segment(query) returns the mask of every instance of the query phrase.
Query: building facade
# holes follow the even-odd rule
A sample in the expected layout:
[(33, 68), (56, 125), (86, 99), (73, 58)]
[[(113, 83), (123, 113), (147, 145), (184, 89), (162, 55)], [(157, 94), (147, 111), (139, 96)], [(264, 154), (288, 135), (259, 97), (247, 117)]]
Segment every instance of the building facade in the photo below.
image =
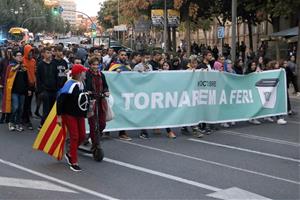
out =
[(59, 0), (59, 3), (60, 5), (64, 10), (62, 14), (62, 19), (63, 17), (64, 21), (69, 21), (70, 24), (74, 26), (76, 26), (76, 12), (72, 12), (72, 11), (76, 11), (76, 4), (75, 0)]

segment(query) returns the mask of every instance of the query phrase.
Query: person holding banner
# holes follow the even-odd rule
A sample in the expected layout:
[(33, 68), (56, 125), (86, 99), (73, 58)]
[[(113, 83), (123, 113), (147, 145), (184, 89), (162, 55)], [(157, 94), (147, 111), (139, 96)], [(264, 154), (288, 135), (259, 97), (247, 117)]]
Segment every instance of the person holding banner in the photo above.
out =
[(65, 154), (65, 158), (70, 166), (70, 169), (76, 172), (81, 171), (81, 169), (78, 164), (77, 150), (80, 144), (84, 142), (86, 133), (85, 128), (85, 122), (84, 118), (86, 117), (89, 105), (89, 101), (88, 94), (84, 90), (84, 86), (83, 82), (85, 78), (85, 72), (89, 70), (82, 65), (76, 64), (72, 67), (71, 73), (72, 79), (68, 80), (65, 84), (60, 90), (57, 100), (57, 123), (62, 126), (62, 121), (66, 126), (70, 137), (70, 141), (69, 152)]
[[(131, 67), (127, 64), (127, 55), (125, 50), (119, 50), (118, 55), (118, 59), (116, 61), (112, 62), (110, 66), (108, 71), (117, 71), (119, 73), (123, 71), (132, 71)], [(119, 139), (127, 141), (131, 141), (132, 140), (124, 130), (120, 131), (119, 132)]]

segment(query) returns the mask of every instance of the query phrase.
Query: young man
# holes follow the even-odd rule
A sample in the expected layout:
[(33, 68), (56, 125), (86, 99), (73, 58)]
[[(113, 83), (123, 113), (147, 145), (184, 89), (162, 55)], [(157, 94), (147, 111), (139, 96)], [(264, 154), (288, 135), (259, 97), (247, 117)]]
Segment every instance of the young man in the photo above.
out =
[(77, 172), (82, 170), (81, 169), (78, 164), (77, 150), (79, 146), (85, 139), (85, 122), (84, 118), (86, 117), (88, 109), (88, 95), (84, 91), (84, 86), (83, 82), (85, 78), (85, 73), (88, 69), (81, 65), (73, 65), (71, 73), (72, 79), (68, 80), (65, 84), (61, 89), (58, 96), (57, 101), (57, 122), (60, 126), (64, 122), (69, 132), (70, 140), (69, 152), (65, 154), (65, 158), (66, 158), (69, 165), (70, 169)]
[(67, 80), (68, 66), (67, 62), (62, 58), (64, 58), (63, 49), (61, 46), (57, 46), (56, 48), (55, 46), (55, 57), (52, 61), (52, 63), (56, 68), (58, 72), (58, 76), (57, 80), (58, 82), (58, 86), (57, 84), (58, 89), (62, 88), (64, 84)]
[(9, 69), (6, 85), (5, 92), (6, 97), (5, 98), (7, 102), (7, 107), (11, 112), (10, 118), (8, 126), (9, 131), (15, 131), (13, 130), (22, 131), (24, 130), (21, 124), (21, 120), (25, 98), (25, 95), (32, 95), (31, 91), (29, 89), (28, 75), (25, 67), (23, 66), (22, 61), (23, 60), (21, 51), (16, 51), (15, 53), (14, 51), (15, 62)]
[[(26, 69), (28, 75), (29, 85), (29, 90), (32, 92), (30, 93), (34, 93), (36, 84), (36, 61), (33, 57), (34, 51), (33, 47), (30, 45), (25, 45), (24, 50), (23, 64)], [(26, 124), (28, 129), (31, 130), (33, 130), (33, 128), (30, 118), (32, 116), (31, 105), (33, 95), (27, 96), (29, 95), (25, 95), (24, 109), (23, 116), (23, 124)]]
[(37, 71), (37, 94), (38, 92), (43, 103), (43, 113), (41, 121), (39, 129), (40, 128), (41, 128), (49, 113), (55, 102), (58, 89), (58, 75), (57, 68), (52, 61), (52, 55), (51, 48), (49, 47), (45, 47), (42, 52), (44, 56), (43, 61), (38, 64)]

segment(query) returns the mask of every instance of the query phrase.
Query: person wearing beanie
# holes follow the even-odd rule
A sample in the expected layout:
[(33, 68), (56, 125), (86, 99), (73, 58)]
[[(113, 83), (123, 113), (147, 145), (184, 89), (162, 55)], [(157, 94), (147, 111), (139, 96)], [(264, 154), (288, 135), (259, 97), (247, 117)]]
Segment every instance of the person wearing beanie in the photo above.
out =
[(76, 64), (72, 66), (71, 75), (72, 79), (68, 80), (60, 90), (58, 95), (57, 102), (57, 123), (62, 126), (62, 122), (65, 124), (70, 136), (69, 151), (64, 155), (70, 167), (70, 169), (77, 172), (82, 170), (81, 169), (78, 164), (77, 150), (80, 144), (84, 142), (86, 133), (85, 128), (85, 122), (84, 118), (86, 117), (89, 106), (89, 102), (88, 93), (85, 92), (83, 81), (85, 80), (85, 73), (89, 70), (80, 64)]

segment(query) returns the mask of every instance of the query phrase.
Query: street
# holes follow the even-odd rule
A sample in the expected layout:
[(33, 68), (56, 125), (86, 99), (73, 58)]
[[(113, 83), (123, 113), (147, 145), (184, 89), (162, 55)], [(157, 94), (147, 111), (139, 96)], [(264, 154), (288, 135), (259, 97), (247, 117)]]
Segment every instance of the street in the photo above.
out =
[[(201, 139), (180, 134), (180, 130), (176, 128), (177, 138), (173, 140), (166, 138), (164, 129), (162, 135), (156, 135), (150, 131), (150, 139), (144, 140), (138, 138), (138, 131), (132, 131), (128, 133), (133, 139), (132, 143), (119, 140), (116, 132), (111, 133), (113, 139), (104, 139), (103, 144), (105, 159), (99, 163), (95, 162), (90, 155), (80, 152), (79, 161), (83, 171), (78, 173), (71, 171), (65, 160), (58, 162), (45, 154), (32, 149), (32, 145), (38, 131), (9, 132), (6, 124), (0, 125), (1, 136), (0, 143), (0, 199), (138, 199), (300, 199), (299, 190), (300, 180), (299, 173), (300, 167), (299, 114), (287, 117), (288, 125), (279, 125), (275, 123), (265, 122), (260, 125), (251, 125), (247, 122), (239, 122), (236, 126), (227, 129), (223, 128)], [(291, 98), (292, 106), (296, 112), (300, 112), (300, 98)], [(34, 120), (35, 128), (38, 124), (38, 120)]]

